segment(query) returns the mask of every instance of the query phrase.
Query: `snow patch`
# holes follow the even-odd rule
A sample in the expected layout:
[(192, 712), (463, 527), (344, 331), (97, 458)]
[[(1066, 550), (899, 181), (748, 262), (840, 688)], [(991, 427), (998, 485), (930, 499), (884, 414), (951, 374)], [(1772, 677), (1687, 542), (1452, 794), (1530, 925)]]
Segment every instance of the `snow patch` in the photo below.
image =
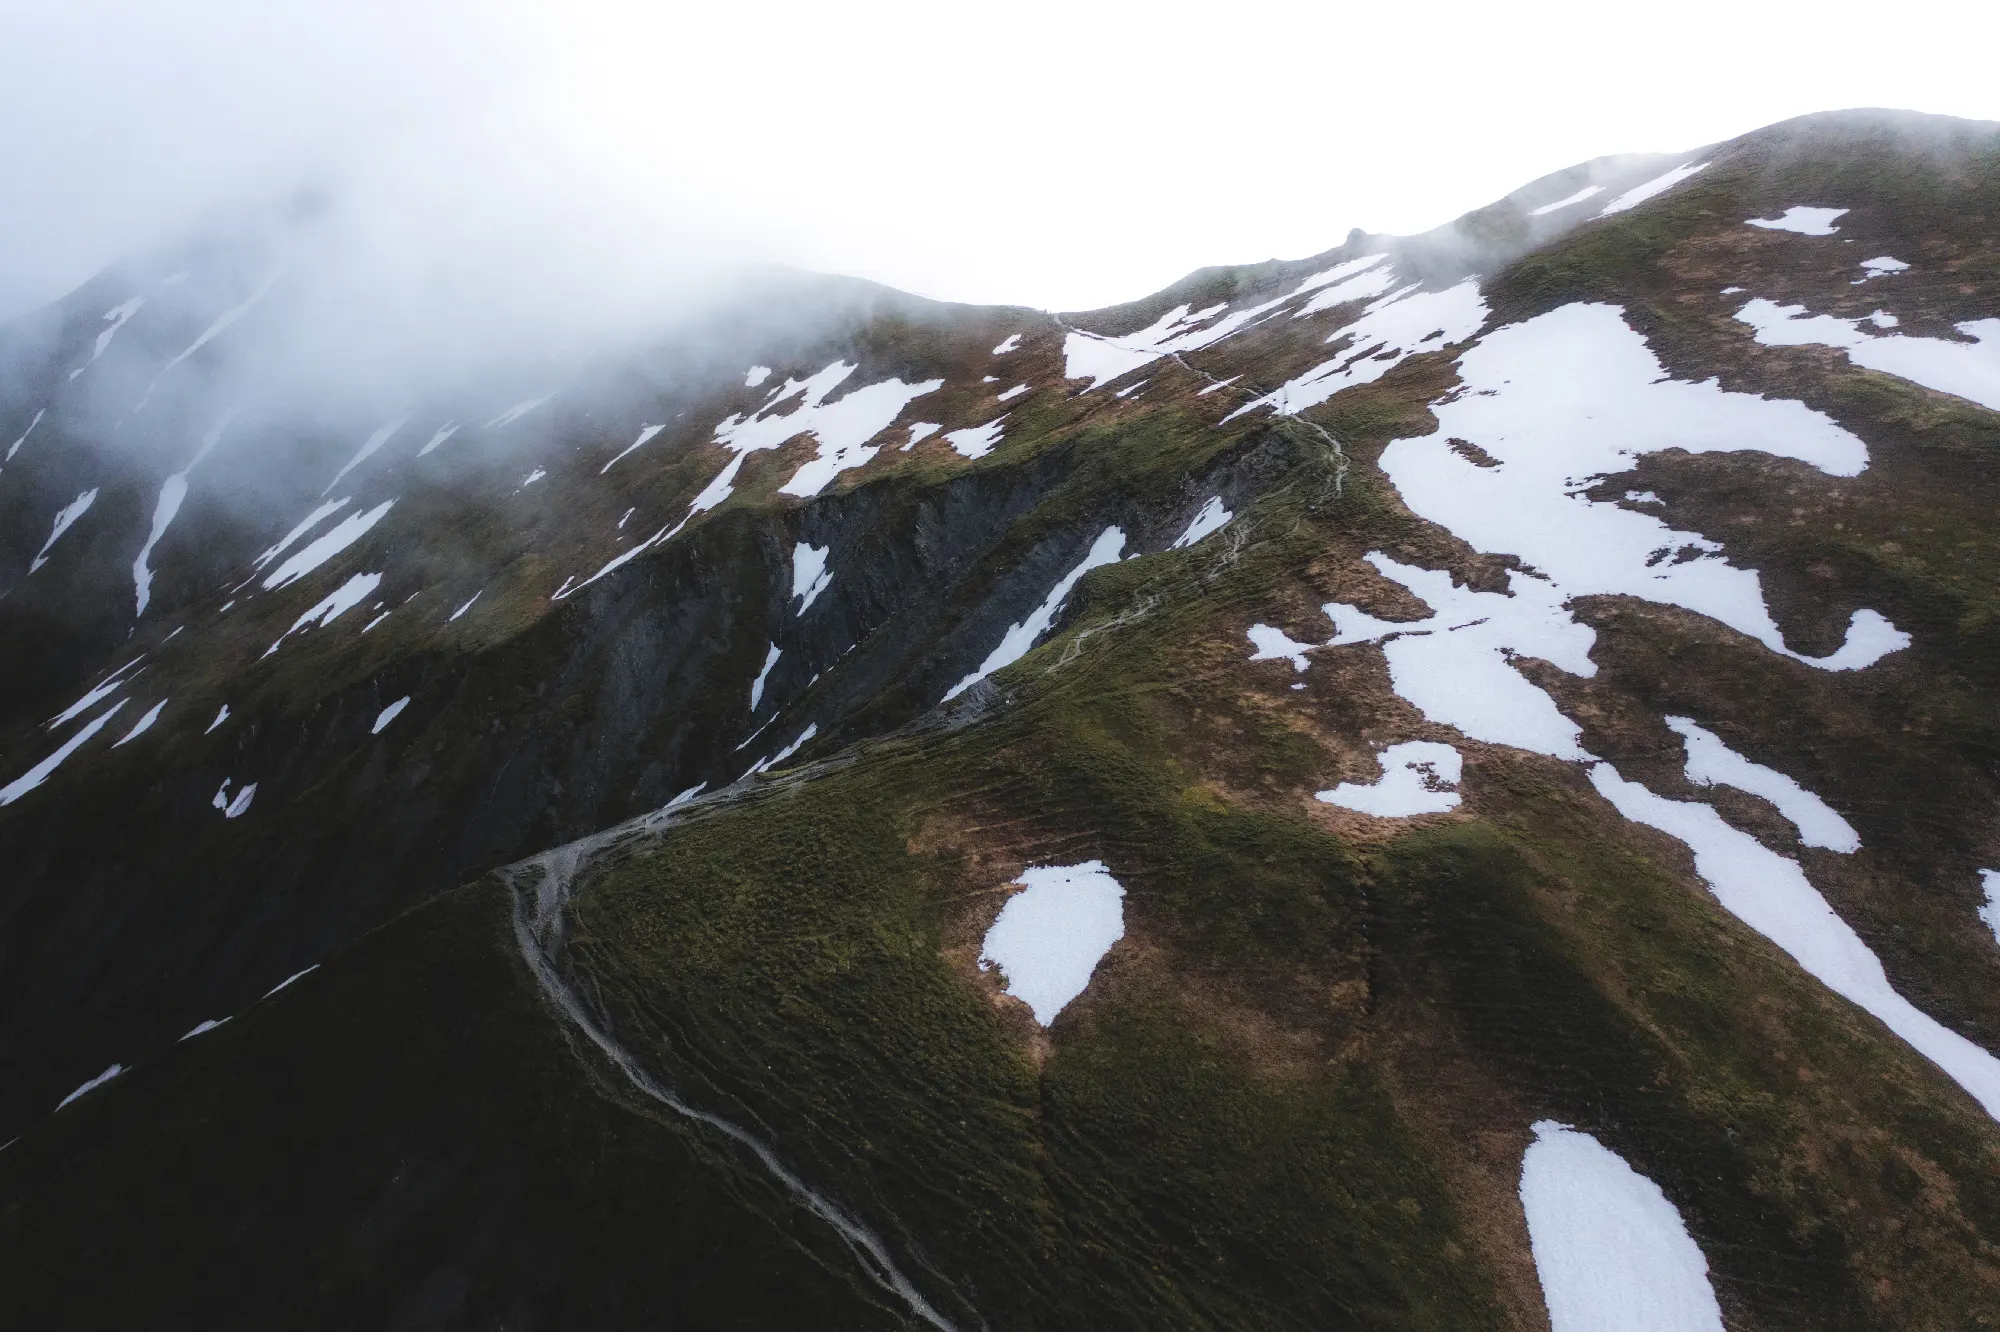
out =
[(214, 321), (186, 348), (167, 363), (144, 392), (134, 409), (135, 413), (144, 409), (162, 379), (172, 370), (230, 327), (266, 297), (278, 281), (279, 273), (275, 269), (259, 288), (244, 302), (225, 311)]
[(458, 432), (460, 425), (454, 421), (449, 421), (436, 429), (434, 433), (418, 451), (416, 456), (423, 457), (437, 448)]
[(1, 461), (11, 461), (22, 445), (42, 420), (46, 412), (46, 408), (38, 409), (23, 433), (10, 445), (5, 456)]
[(148, 537), (133, 564), (136, 606), (135, 617), (142, 616), (149, 603), (153, 574), (150, 565), (151, 553), (177, 515), (188, 489), (188, 476), (219, 442), (234, 414), (234, 408), (224, 412), (216, 424), (203, 439), (193, 459), (179, 472), (169, 475), (163, 483), (156, 504)]
[(1191, 546), (1224, 527), (1233, 517), (1232, 512), (1224, 507), (1219, 497), (1210, 497), (1190, 522), (1189, 526), (1172, 544), (1171, 549), (1183, 549)]
[(1006, 402), (1030, 390), (1030, 386), (1023, 382), (996, 395), (997, 402)]
[(1530, 1232), (1531, 1248), (1553, 1332), (1723, 1332), (1724, 1325), (1708, 1277), (1708, 1264), (1678, 1212), (1659, 1187), (1590, 1135), (1546, 1119), (1533, 1125), (1535, 1139), (1524, 1154), (1519, 1194)]
[(1603, 192), (1604, 186), (1594, 184), (1583, 187), (1574, 193), (1563, 198), (1537, 207), (1529, 211), (1529, 215), (1533, 217), (1545, 216), (1549, 214), (1585, 201)]
[(448, 623), (456, 620), (466, 614), (472, 606), (483, 594), (483, 588), (474, 593), (472, 597), (455, 609), (447, 619)]
[(1615, 198), (1598, 213), (1597, 217), (1604, 217), (1628, 210), (1671, 189), (1708, 166), (1707, 162), (1680, 166), (1630, 189)]
[(525, 400), (514, 405), (487, 422), (485, 428), (490, 430), (504, 427), (513, 423), (553, 398), (559, 390), (553, 390), (536, 397)]
[(1873, 278), (1890, 276), (1906, 271), (1910, 268), (1910, 264), (1890, 256), (1884, 255), (1862, 261), (1860, 266), (1864, 271), (1864, 277), (1858, 281), (1863, 282)]
[(1374, 784), (1341, 783), (1336, 789), (1316, 793), (1316, 800), (1380, 817), (1401, 817), (1447, 811), (1458, 806), (1462, 799), (1456, 790), (1462, 775), (1462, 757), (1452, 745), (1426, 741), (1413, 741), (1390, 746), (1378, 756), (1383, 776)]
[(103, 318), (110, 326), (99, 333), (95, 341), (92, 354), (86, 362), (70, 371), (69, 379), (73, 381), (100, 358), (108, 348), (117, 333), (138, 311), (145, 303), (145, 297), (136, 296), (104, 313)]
[(1750, 761), (1727, 746), (1719, 737), (1686, 717), (1668, 716), (1665, 723), (1685, 740), (1687, 779), (1700, 786), (1727, 785), (1770, 801), (1796, 828), (1804, 845), (1850, 854), (1860, 849), (1861, 839), (1851, 825), (1818, 797), (1791, 778), (1768, 767)]
[(991, 354), (996, 355), (1004, 355), (1009, 354), (1018, 348), (1023, 334), (1015, 333), (1009, 335), (999, 344), (994, 347)]
[(1890, 374), (2000, 411), (2000, 317), (1956, 324), (1956, 329), (1970, 340), (1961, 342), (1896, 334), (1882, 335), (1861, 330), (1862, 320), (1810, 315), (1802, 305), (1782, 305), (1760, 297), (1747, 303), (1734, 317), (1752, 327), (1757, 343), (1775, 346), (1818, 345), (1842, 349), (1853, 364)]
[(139, 719), (128, 732), (110, 747), (115, 749), (137, 738), (151, 728), (158, 718), (169, 700), (163, 698), (144, 714)]
[(291, 530), (278, 542), (260, 554), (253, 562), (253, 569), (261, 570), (272, 560), (286, 551), (323, 519), (337, 512), (351, 502), (351, 496), (321, 504)]
[(121, 1064), (115, 1063), (103, 1072), (87, 1081), (66, 1096), (58, 1105), (58, 1111), (93, 1090), (107, 1083), (126, 1071)]
[(128, 700), (121, 700), (83, 726), (53, 753), (39, 762), (15, 780), (0, 788), (0, 806), (9, 805), (40, 785), (72, 754), (102, 730), (109, 720), (123, 708)]
[(1408, 288), (1372, 305), (1359, 317), (1325, 339), (1346, 344), (1340, 354), (1229, 413), (1225, 422), (1262, 407), (1290, 416), (1322, 403), (1344, 389), (1376, 381), (1411, 356), (1461, 342), (1477, 333), (1490, 314), (1475, 279), (1468, 279), (1444, 291), (1408, 294)]
[(744, 382), (745, 388), (755, 388), (761, 386), (770, 376), (773, 372), (771, 367), (760, 365), (754, 365), (748, 369)]
[(934, 434), (943, 428), (941, 423), (925, 422), (914, 422), (909, 427), (909, 439), (900, 447), (900, 451), (908, 451), (924, 439)]
[[(1393, 265), (1378, 265), (1328, 286), (1321, 287), (1292, 318), (1302, 318), (1355, 301), (1374, 298), (1388, 292), (1395, 283)], [(1372, 265), (1383, 256), (1377, 255), (1353, 263), (1363, 265)]]
[(304, 577), (355, 543), (378, 523), (394, 505), (395, 500), (388, 500), (370, 510), (349, 515), (334, 527), (291, 556), (263, 581), (262, 587), (267, 591), (284, 587)]
[(773, 643), (769, 645), (767, 656), (760, 671), (753, 682), (750, 693), (750, 709), (753, 714), (758, 709), (768, 676), (782, 654), (782, 650)]
[(1254, 661), (1273, 660), (1289, 660), (1297, 672), (1303, 673), (1308, 669), (1309, 663), (1306, 653), (1315, 649), (1321, 645), (1295, 641), (1280, 629), (1258, 622), (1249, 627), (1247, 635), (1255, 650), (1250, 659)]
[(1810, 236), (1831, 236), (1840, 229), (1833, 222), (1851, 210), (1844, 208), (1833, 208), (1794, 206), (1787, 209), (1780, 217), (1771, 219), (1757, 218), (1746, 219), (1746, 225), (1763, 229), (1785, 231)]
[(144, 653), (114, 670), (72, 704), (44, 723), (44, 727), (51, 730), (73, 719), (130, 681), (124, 678), (126, 672), (143, 660)]
[(406, 415), (397, 418), (380, 427), (365, 440), (356, 453), (334, 476), (322, 493), (322, 499), (350, 472), (375, 454), (399, 430), (407, 423), (410, 418)]
[(968, 459), (976, 459), (986, 456), (1002, 439), (1002, 425), (1007, 417), (1003, 416), (978, 426), (947, 433), (944, 438), (954, 451)]
[(802, 616), (817, 597), (830, 585), (831, 574), (828, 568), (830, 546), (816, 547), (804, 542), (795, 544), (793, 559), (793, 597), (803, 599), (796, 613)]
[(1051, 626), (1075, 584), (1090, 570), (1116, 562), (1121, 558), (1126, 538), (1121, 528), (1113, 526), (1104, 529), (1081, 562), (1067, 573), (1027, 619), (1011, 626), (1000, 643), (977, 669), (951, 688), (943, 697), (948, 702), (978, 681), (1020, 659)]
[(328, 625), (372, 594), (381, 583), (382, 573), (356, 573), (339, 587), (300, 615), (293, 624), (263, 655), (267, 657), (277, 652), (284, 641), (294, 634), (316, 626)]
[[(751, 452), (775, 449), (801, 434), (812, 434), (818, 446), (818, 455), (804, 464), (778, 491), (802, 498), (816, 495), (842, 471), (867, 464), (879, 450), (866, 442), (888, 427), (910, 402), (943, 386), (942, 378), (909, 385), (895, 377), (853, 390), (831, 403), (826, 397), (858, 369), (856, 364), (837, 360), (803, 382), (788, 378), (766, 405), (747, 417), (734, 412), (717, 425), (713, 440), (733, 454), (723, 470), (694, 501), (690, 513), (708, 511), (730, 496), (744, 458)], [(797, 397), (798, 407), (782, 416), (773, 410)]]
[(1006, 992), (1028, 1004), (1039, 1026), (1047, 1027), (1088, 985), (1098, 963), (1124, 934), (1123, 905), (1125, 890), (1099, 859), (1078, 864), (1028, 867), (1018, 878), (1023, 890), (1009, 897), (984, 938), (980, 965), (998, 968)]
[(229, 802), (224, 810), (224, 818), (231, 820), (238, 818), (247, 812), (251, 806), (257, 787), (257, 783), (249, 783), (239, 789), (235, 797)]
[(410, 696), (406, 695), (391, 703), (381, 710), (371, 726), (371, 735), (378, 735), (404, 711), (410, 702)]
[(540, 467), (536, 467), (525, 477), (521, 483), (522, 488), (533, 484), (546, 477), (547, 471)]
[(228, 704), (224, 703), (210, 724), (205, 730), (204, 735), (211, 733), (226, 721), (231, 713)]
[(1986, 903), (1978, 910), (1978, 915), (1994, 933), (1996, 942), (2000, 942), (2000, 871), (1982, 868), (1979, 872)]
[(642, 425), (636, 440), (604, 464), (600, 470), (600, 475), (608, 472), (613, 465), (641, 447), (665, 429), (665, 424), (653, 425)]
[(99, 493), (98, 488), (93, 487), (80, 493), (75, 499), (56, 514), (50, 535), (31, 562), (29, 573), (33, 573), (46, 563), (50, 549), (91, 506)]

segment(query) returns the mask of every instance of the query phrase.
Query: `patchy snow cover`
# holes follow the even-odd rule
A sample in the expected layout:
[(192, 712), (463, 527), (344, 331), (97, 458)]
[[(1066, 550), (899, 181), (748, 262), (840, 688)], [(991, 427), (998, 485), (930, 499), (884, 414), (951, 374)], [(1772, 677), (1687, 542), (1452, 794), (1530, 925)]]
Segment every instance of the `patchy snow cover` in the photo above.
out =
[(1195, 397), (1203, 397), (1227, 387), (1237, 382), (1243, 375), (1237, 374), (1223, 380), (1216, 381), (1197, 391)]
[(934, 434), (943, 428), (941, 423), (925, 422), (913, 422), (909, 427), (909, 439), (901, 447), (901, 451), (908, 451), (923, 440)]
[(1800, 206), (1792, 206), (1779, 217), (1774, 219), (1756, 218), (1746, 219), (1746, 225), (1768, 230), (1781, 230), (1809, 236), (1831, 236), (1840, 229), (1833, 224), (1836, 219), (1848, 213), (1850, 209)]
[(978, 426), (950, 432), (945, 435), (946, 442), (958, 453), (968, 459), (976, 459), (986, 456), (1002, 439), (1002, 424), (1007, 419), (1004, 415)]
[(707, 783), (705, 780), (695, 786), (681, 791), (668, 801), (664, 808), (671, 809), (691, 801), (706, 788)]
[(1878, 308), (1867, 316), (1863, 317), (1865, 322), (1869, 323), (1879, 329), (1892, 329), (1899, 326), (1900, 320), (1895, 316)]
[(466, 614), (472, 606), (483, 594), (483, 587), (473, 594), (470, 598), (455, 609), (447, 619), (448, 623), (456, 620)]
[(149, 385), (134, 409), (135, 413), (143, 410), (164, 376), (226, 330), (262, 301), (274, 287), (279, 277), (279, 272), (275, 269), (259, 288), (244, 302), (225, 311), (214, 321), (186, 348), (167, 363)]
[(1395, 280), (1393, 265), (1376, 263), (1385, 256), (1375, 255), (1340, 266), (1334, 273), (1346, 268), (1353, 276), (1342, 275), (1344, 279), (1318, 289), (1293, 318), (1303, 318), (1337, 306), (1382, 295), (1393, 287)]
[(1603, 217), (1625, 211), (1669, 190), (1706, 167), (1708, 162), (1678, 166), (1621, 194), (1603, 208), (1596, 216)]
[(1006, 402), (1030, 390), (1030, 385), (1023, 383), (1015, 386), (996, 395), (997, 401)]
[(47, 562), (49, 551), (66, 532), (91, 506), (99, 493), (98, 488), (93, 487), (80, 493), (75, 500), (56, 513), (50, 535), (31, 562), (30, 575)]
[(1727, 746), (1719, 737), (1686, 717), (1668, 716), (1665, 723), (1685, 740), (1687, 778), (1699, 786), (1727, 785), (1767, 800), (1796, 827), (1803, 845), (1849, 854), (1859, 850), (1862, 842), (1852, 826), (1818, 797), (1791, 778), (1768, 767), (1750, 761)]
[(1, 461), (11, 461), (14, 456), (39, 424), (45, 415), (46, 408), (37, 410), (34, 416), (22, 433), (9, 447), (5, 456)]
[(1979, 873), (1986, 901), (1977, 913), (1994, 934), (1996, 942), (2000, 942), (2000, 871), (1982, 868)]
[(1584, 187), (1572, 194), (1560, 199), (1529, 210), (1529, 215), (1535, 217), (1544, 216), (1587, 200), (1603, 192), (1604, 186), (1592, 184)]
[(604, 464), (600, 470), (600, 475), (608, 472), (613, 465), (644, 445), (665, 429), (665, 424), (643, 424), (636, 440)]
[(371, 726), (371, 735), (378, 735), (404, 711), (410, 702), (410, 696), (405, 695), (382, 709)]
[(166, 478), (157, 499), (148, 537), (133, 564), (136, 603), (135, 618), (143, 614), (149, 603), (153, 575), (150, 565), (151, 553), (178, 513), (187, 492), (189, 475), (218, 444), (235, 413), (233, 408), (225, 411), (214, 426), (203, 438), (194, 456), (184, 468)]
[(1336, 789), (1316, 793), (1316, 800), (1379, 817), (1401, 817), (1452, 810), (1462, 800), (1456, 789), (1462, 777), (1462, 759), (1457, 749), (1446, 743), (1415, 741), (1390, 746), (1378, 756), (1383, 776), (1374, 784), (1341, 783)]
[(1009, 335), (999, 344), (994, 347), (991, 354), (996, 355), (1004, 355), (1009, 354), (1018, 348), (1023, 334), (1015, 333)]
[(792, 756), (817, 734), (817, 723), (812, 723), (790, 744), (782, 748), (774, 754), (756, 763), (745, 773), (746, 777), (761, 773), (781, 763)]
[(436, 429), (433, 434), (418, 451), (416, 456), (423, 457), (437, 448), (458, 432), (460, 425), (454, 421), (449, 421)]
[(1246, 634), (1255, 649), (1250, 659), (1255, 661), (1288, 659), (1298, 673), (1308, 670), (1309, 662), (1305, 654), (1322, 645), (1299, 642), (1291, 639), (1288, 634), (1270, 625), (1259, 623), (1249, 627)]
[(1328, 337), (1325, 341), (1345, 343), (1340, 353), (1263, 396), (1239, 407), (1224, 418), (1225, 422), (1262, 407), (1284, 415), (1295, 414), (1324, 402), (1344, 389), (1373, 382), (1409, 357), (1463, 341), (1478, 332), (1490, 314), (1475, 280), (1467, 279), (1444, 291), (1416, 293), (1407, 288), (1369, 306), (1363, 314)]
[(259, 555), (253, 562), (253, 569), (261, 570), (272, 560), (282, 554), (325, 518), (337, 512), (351, 502), (351, 497), (344, 497), (320, 505), (285, 535), (282, 539)]
[(303, 578), (359, 540), (392, 508), (396, 500), (388, 500), (370, 510), (349, 515), (338, 524), (284, 561), (262, 584), (264, 590), (275, 590)]
[(40, 785), (75, 751), (101, 731), (111, 718), (123, 708), (128, 700), (121, 700), (79, 729), (53, 753), (42, 760), (20, 776), (0, 789), (0, 806), (9, 805)]
[(760, 365), (754, 365), (748, 369), (744, 382), (745, 388), (755, 388), (761, 386), (770, 376), (773, 372), (771, 367)]
[(830, 585), (831, 574), (828, 568), (830, 546), (816, 547), (804, 542), (795, 544), (793, 559), (793, 598), (803, 598), (796, 614), (803, 615), (820, 593)]
[(208, 727), (204, 731), (204, 735), (211, 733), (226, 721), (231, 713), (228, 704), (224, 702)]
[(1961, 1085), (1993, 1117), (2000, 1120), (2000, 1060), (1917, 1009), (1891, 988), (1878, 958), (1813, 887), (1797, 863), (1766, 848), (1753, 837), (1729, 825), (1709, 805), (1669, 800), (1621, 777), (1608, 763), (1598, 763), (1589, 771), (1593, 786), (1628, 819), (1654, 828), (1685, 843), (1694, 853), (1696, 871), (1727, 910), (1789, 954), (1811, 975), (1876, 1018)]
[(390, 421), (373, 432), (362, 444), (354, 456), (340, 469), (322, 492), (322, 499), (332, 491), (347, 474), (371, 457), (398, 431), (408, 422), (410, 418), (406, 415)]
[(1890, 256), (1885, 255), (1863, 260), (1860, 265), (1864, 271), (1864, 275), (1860, 282), (1864, 282), (1872, 278), (1889, 276), (1906, 271), (1910, 268), (1910, 264)]
[(334, 591), (300, 615), (284, 634), (265, 651), (264, 657), (275, 653), (288, 637), (311, 627), (327, 625), (374, 593), (381, 581), (382, 573), (356, 573)]
[[(1797, 402), (1723, 391), (1715, 382), (1673, 381), (1616, 306), (1573, 304), (1488, 335), (1458, 358), (1463, 388), (1432, 406), (1438, 425), (1430, 436), (1391, 441), (1379, 462), (1413, 512), (1452, 531), (1482, 553), (1514, 555), (1554, 583), (1558, 600), (1581, 595), (1630, 595), (1710, 616), (1787, 656), (1829, 670), (1860, 669), (1910, 641), (1874, 611), (1856, 612), (1843, 648), (1827, 658), (1809, 658), (1788, 648), (1768, 611), (1757, 572), (1728, 564), (1719, 544), (1616, 502), (1594, 502), (1581, 493), (1606, 475), (1628, 470), (1637, 457), (1673, 447), (1696, 453), (1752, 449), (1805, 462), (1833, 476), (1855, 476), (1868, 465), (1864, 442), (1827, 417)], [(1475, 444), (1499, 465), (1479, 466), (1452, 448), (1454, 439)]]
[(547, 471), (540, 467), (536, 467), (525, 477), (521, 483), (522, 488), (533, 484), (546, 477)]
[(1123, 905), (1125, 890), (1099, 859), (1073, 865), (1035, 866), (1023, 870), (1018, 879), (1024, 890), (1009, 897), (985, 936), (979, 962), (999, 968), (1006, 992), (1029, 1005), (1038, 1024), (1046, 1028), (1087, 986), (1099, 961), (1124, 934)]
[(1122, 400), (1138, 394), (1150, 383), (1150, 379), (1138, 381), (1114, 392), (1115, 397)]
[[(880, 449), (867, 446), (867, 441), (888, 427), (910, 402), (943, 386), (941, 378), (908, 385), (895, 377), (852, 390), (832, 403), (826, 397), (858, 369), (856, 364), (837, 360), (804, 381), (787, 378), (762, 408), (746, 417), (734, 412), (717, 425), (713, 440), (733, 455), (722, 471), (694, 501), (690, 513), (711, 510), (729, 496), (745, 456), (752, 452), (775, 449), (803, 433), (815, 437), (819, 455), (802, 465), (779, 493), (801, 497), (815, 496), (842, 471), (867, 464)], [(800, 401), (790, 413), (776, 414), (775, 409), (795, 398)]]
[(290, 975), (266, 992), (264, 998), (268, 998), (283, 990), (317, 969), (320, 965), (316, 963)]
[(522, 401), (509, 408), (487, 422), (484, 428), (489, 429), (502, 428), (511, 424), (552, 399), (559, 390), (553, 389), (542, 395)]
[(1861, 330), (1862, 320), (1810, 315), (1802, 305), (1781, 305), (1760, 297), (1747, 303), (1734, 317), (1752, 327), (1757, 343), (1776, 346), (1817, 345), (1843, 349), (1854, 364), (1900, 377), (1938, 391), (1962, 397), (2000, 412), (2000, 317), (1958, 323), (1955, 327), (1971, 341), (1960, 342), (1895, 334), (1882, 335)]
[(224, 817), (231, 820), (241, 817), (251, 806), (257, 787), (257, 783), (250, 783), (240, 788), (236, 795), (228, 804), (224, 811)]
[(951, 688), (944, 696), (945, 701), (952, 699), (978, 681), (1020, 659), (1051, 626), (1075, 584), (1090, 570), (1119, 561), (1127, 538), (1118, 526), (1105, 528), (1081, 562), (1068, 572), (1027, 619), (1011, 626), (1000, 643), (977, 669)]
[(145, 297), (135, 296), (106, 312), (103, 318), (110, 326), (99, 333), (95, 341), (92, 354), (86, 362), (70, 371), (69, 379), (73, 381), (100, 358), (108, 348), (117, 333), (138, 311), (145, 303)]
[(184, 1041), (206, 1033), (217, 1028), (231, 1019), (227, 1017), (219, 1019), (205, 1019), (179, 1039)]
[(759, 673), (753, 682), (750, 693), (750, 709), (753, 714), (758, 709), (767, 678), (782, 654), (782, 650), (773, 643), (769, 645), (767, 656)]
[(1533, 1125), (1535, 1139), (1524, 1154), (1519, 1194), (1528, 1225), (1533, 1257), (1554, 1332), (1723, 1332), (1723, 1321), (1708, 1278), (1708, 1265), (1678, 1212), (1659, 1187), (1590, 1135), (1546, 1119)]
[(137, 738), (151, 728), (158, 718), (169, 700), (163, 698), (144, 714), (139, 719), (111, 748), (117, 748)]
[(44, 723), (45, 728), (52, 730), (80, 715), (129, 682), (124, 675), (144, 657), (143, 653), (114, 670), (72, 704)]
[(121, 1064), (114, 1063), (103, 1072), (82, 1084), (63, 1099), (56, 1108), (59, 1110), (93, 1090), (107, 1083), (126, 1071)]
[(1189, 526), (1174, 542), (1170, 548), (1179, 549), (1191, 546), (1224, 527), (1233, 517), (1232, 512), (1223, 506), (1220, 497), (1210, 497), (1190, 522)]

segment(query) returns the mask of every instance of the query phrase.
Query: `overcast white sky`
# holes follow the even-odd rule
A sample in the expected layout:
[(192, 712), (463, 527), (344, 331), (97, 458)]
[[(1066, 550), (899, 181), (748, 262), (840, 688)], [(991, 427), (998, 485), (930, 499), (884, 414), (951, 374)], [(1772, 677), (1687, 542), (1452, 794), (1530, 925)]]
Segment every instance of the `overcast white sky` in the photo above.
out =
[(336, 170), (377, 201), (377, 230), (407, 247), (410, 265), (441, 253), (496, 281), (537, 266), (559, 283), (615, 283), (659, 260), (699, 267), (748, 256), (854, 273), (944, 298), (1081, 309), (1139, 296), (1202, 264), (1306, 255), (1338, 243), (1350, 226), (1406, 233), (1438, 224), (1543, 173), (1601, 153), (1688, 148), (1810, 110), (1873, 104), (2000, 120), (2000, 7), (1989, 0), (1905, 0), (1900, 5), (1684, 0), (1668, 5), (1433, 0), (1421, 5), (1094, 2), (640, 5), (599, 0), (8, 0), (0, 9), (0, 315), (58, 296), (124, 251), (182, 228), (206, 206), (277, 189), (310, 168)]

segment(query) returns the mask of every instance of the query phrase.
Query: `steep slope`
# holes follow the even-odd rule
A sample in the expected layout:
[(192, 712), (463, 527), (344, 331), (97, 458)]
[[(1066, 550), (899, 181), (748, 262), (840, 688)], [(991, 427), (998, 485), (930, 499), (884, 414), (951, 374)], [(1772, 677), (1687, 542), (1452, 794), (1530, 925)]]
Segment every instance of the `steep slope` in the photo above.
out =
[[(854, 284), (775, 275), (727, 317), (585, 366), (316, 430), (250, 403), (224, 359), (178, 398), (175, 379), (284, 300), (261, 289), (254, 261), (226, 303), (155, 326), (116, 311), (173, 274), (101, 279), (44, 320), (14, 362), (0, 435), (33, 425), (0, 475), (8, 549), (5, 894), (0, 1188), (10, 1302), (39, 1321), (245, 1323), (304, 1303), (327, 1325), (711, 1323), (978, 1326), (1593, 1326), (1593, 1299), (1635, 1299), (1665, 1327), (1931, 1327), (2000, 1316), (2000, 959), (1979, 872), (2000, 865), (1996, 665), (2000, 129), (1853, 112), (1789, 123), (1682, 158), (1610, 160), (1553, 176), (1426, 238), (1359, 236), (1312, 261), (1200, 272), (1145, 303), (1077, 316), (941, 307)], [(1022, 1003), (1036, 957), (983, 964), (1001, 911), (1092, 874), (1116, 886), (1115, 928), (1049, 1012)], [(121, 450), (134, 387), (174, 409), (165, 444)], [(56, 1107), (109, 1064), (133, 1070)]]

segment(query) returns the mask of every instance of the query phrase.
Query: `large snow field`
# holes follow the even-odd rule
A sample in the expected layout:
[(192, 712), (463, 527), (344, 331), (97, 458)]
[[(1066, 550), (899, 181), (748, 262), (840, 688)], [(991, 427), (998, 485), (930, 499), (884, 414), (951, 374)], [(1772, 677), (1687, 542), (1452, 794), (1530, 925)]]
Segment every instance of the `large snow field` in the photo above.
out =
[(1883, 372), (2000, 411), (2000, 317), (1960, 323), (1955, 327), (1970, 340), (1965, 342), (1863, 331), (1862, 320), (1809, 314), (1803, 305), (1782, 305), (1759, 297), (1746, 303), (1735, 317), (1753, 328), (1757, 343), (1774, 346), (1816, 345), (1842, 349), (1853, 364)]

